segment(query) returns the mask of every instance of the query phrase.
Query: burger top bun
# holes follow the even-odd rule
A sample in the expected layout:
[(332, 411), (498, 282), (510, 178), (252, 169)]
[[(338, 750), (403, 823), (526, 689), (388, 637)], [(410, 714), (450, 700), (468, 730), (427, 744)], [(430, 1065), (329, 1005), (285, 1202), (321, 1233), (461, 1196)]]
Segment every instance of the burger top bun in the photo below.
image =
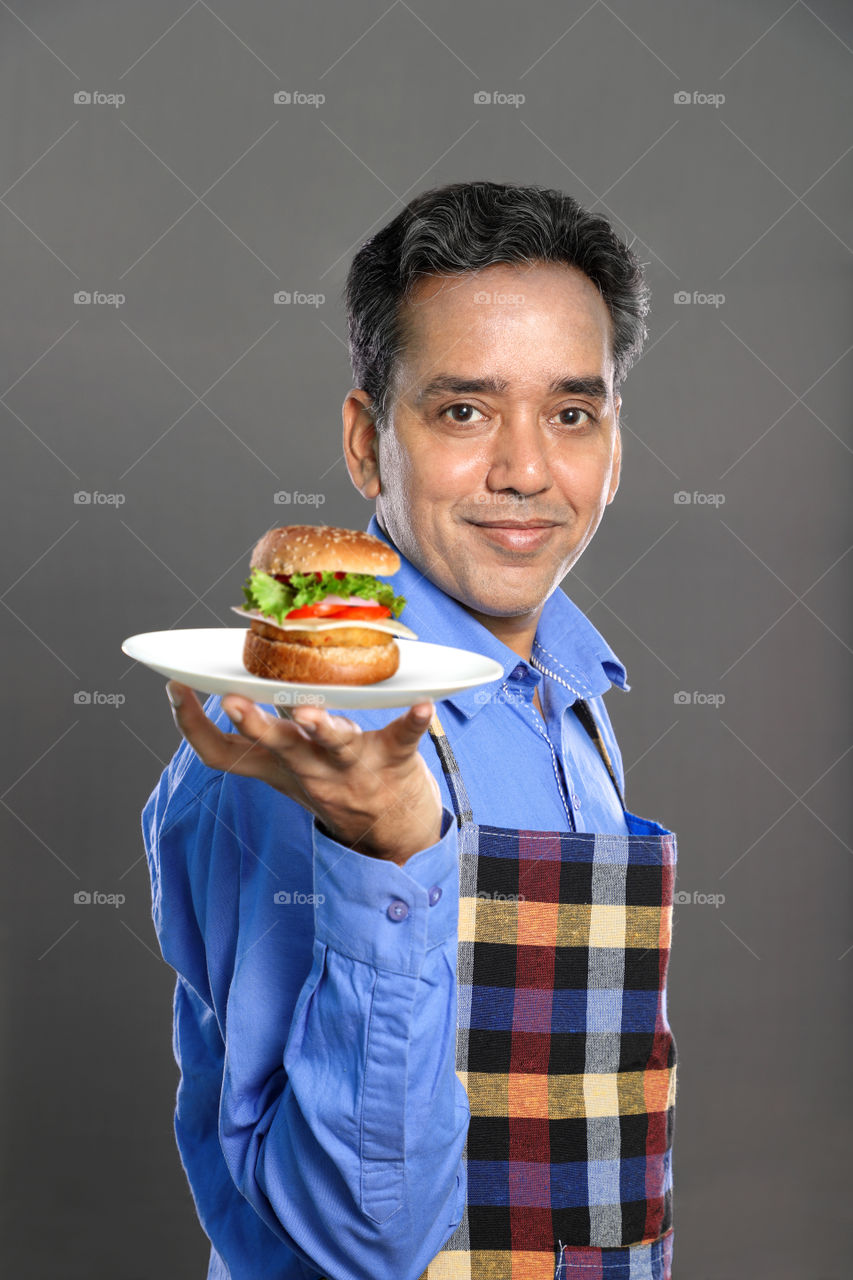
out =
[(375, 576), (393, 574), (400, 569), (400, 557), (388, 544), (366, 532), (325, 526), (293, 525), (270, 530), (257, 543), (251, 556), (250, 569), (257, 568), (271, 574), (287, 574), (322, 571), (361, 573)]

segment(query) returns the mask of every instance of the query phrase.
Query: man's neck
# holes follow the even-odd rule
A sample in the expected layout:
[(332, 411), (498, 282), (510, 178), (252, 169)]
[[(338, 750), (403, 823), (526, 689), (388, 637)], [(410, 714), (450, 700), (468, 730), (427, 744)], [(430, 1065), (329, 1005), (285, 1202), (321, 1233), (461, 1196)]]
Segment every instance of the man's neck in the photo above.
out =
[(533, 613), (508, 617), (498, 616), (480, 613), (463, 605), (467, 612), (479, 622), (499, 640), (526, 662), (530, 661), (532, 646), (542, 609), (542, 605)]
[[(534, 615), (525, 615), (507, 618), (481, 614), (470, 609), (466, 610), (492, 633), (498, 639), (520, 657), (529, 663), (538, 620), (541, 613), (541, 606)], [(539, 695), (539, 689), (534, 692), (533, 705), (544, 721), (545, 715)]]

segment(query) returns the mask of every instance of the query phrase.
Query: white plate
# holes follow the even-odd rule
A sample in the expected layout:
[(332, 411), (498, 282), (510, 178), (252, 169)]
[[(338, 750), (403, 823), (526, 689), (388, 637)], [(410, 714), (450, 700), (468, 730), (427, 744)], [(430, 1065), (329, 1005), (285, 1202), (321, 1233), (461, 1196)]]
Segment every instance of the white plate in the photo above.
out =
[(179, 629), (137, 634), (126, 639), (121, 646), (124, 653), (163, 675), (205, 693), (236, 693), (263, 704), (280, 706), (317, 705), (333, 709), (370, 709), (410, 706), (427, 699), (435, 701), (459, 691), (495, 681), (503, 676), (503, 669), (497, 661), (471, 651), (414, 640), (399, 639), (400, 665), (394, 676), (368, 686), (303, 684), (265, 679), (250, 674), (241, 662), (246, 628), (205, 629)]

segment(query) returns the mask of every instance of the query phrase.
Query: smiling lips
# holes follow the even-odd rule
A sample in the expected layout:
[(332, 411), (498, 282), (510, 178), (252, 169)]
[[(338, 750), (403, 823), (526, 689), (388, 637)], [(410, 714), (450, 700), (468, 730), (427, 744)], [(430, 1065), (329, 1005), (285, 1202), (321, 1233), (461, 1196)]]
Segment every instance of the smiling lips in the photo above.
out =
[(536, 550), (547, 541), (552, 529), (556, 527), (555, 522), (536, 520), (524, 522), (505, 520), (500, 522), (479, 521), (471, 522), (476, 527), (481, 528), (490, 540), (510, 550), (525, 551)]
[(494, 527), (519, 529), (536, 528), (553, 527), (556, 522), (541, 520), (533, 520), (524, 522), (508, 520), (498, 520), (494, 521), (473, 521), (481, 527)]

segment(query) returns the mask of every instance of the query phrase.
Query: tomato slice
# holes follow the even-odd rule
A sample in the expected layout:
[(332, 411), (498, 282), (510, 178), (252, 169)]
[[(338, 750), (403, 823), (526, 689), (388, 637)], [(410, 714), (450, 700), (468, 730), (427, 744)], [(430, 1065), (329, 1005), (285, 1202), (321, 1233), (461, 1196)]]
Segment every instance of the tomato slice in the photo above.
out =
[(286, 619), (295, 619), (315, 617), (332, 616), (342, 608), (336, 603), (330, 603), (322, 600), (309, 605), (294, 609), (285, 615)]
[(320, 601), (313, 604), (292, 610), (284, 617), (289, 620), (297, 620), (301, 618), (322, 617), (338, 620), (377, 620), (391, 616), (391, 609), (386, 606), (343, 606), (337, 603), (330, 603), (326, 601)]
[(391, 616), (391, 609), (386, 606), (341, 606), (336, 614), (330, 615), (337, 619), (360, 620), (377, 620)]

